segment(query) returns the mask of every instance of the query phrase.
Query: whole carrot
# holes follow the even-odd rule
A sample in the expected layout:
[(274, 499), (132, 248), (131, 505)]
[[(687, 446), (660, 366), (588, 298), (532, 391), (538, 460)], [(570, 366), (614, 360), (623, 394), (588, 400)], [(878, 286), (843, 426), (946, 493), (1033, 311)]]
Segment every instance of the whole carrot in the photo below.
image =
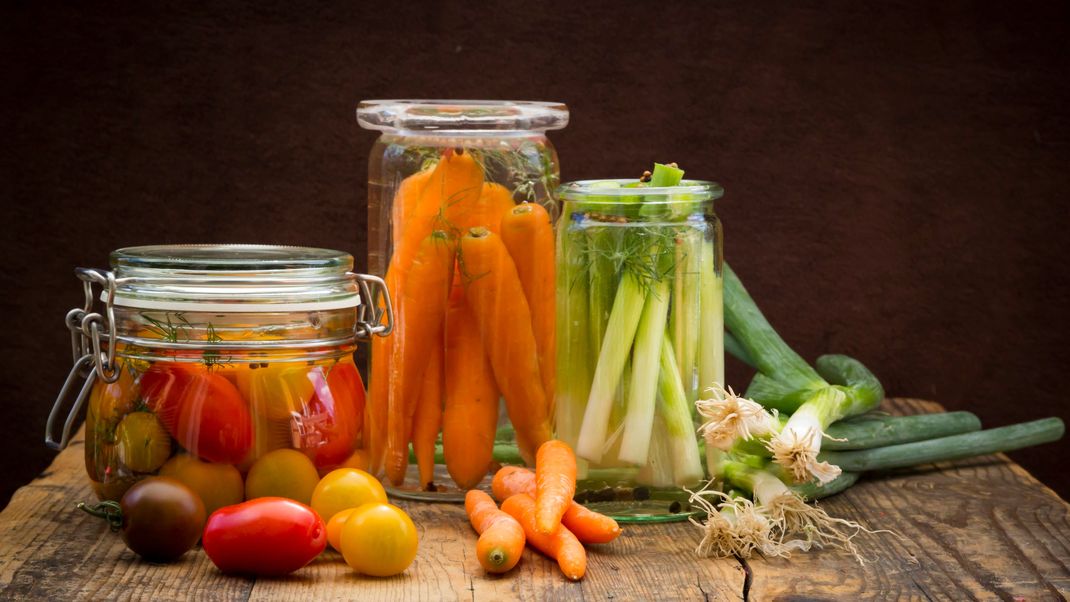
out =
[(586, 553), (581, 543), (567, 528), (561, 526), (549, 535), (538, 532), (535, 528), (535, 501), (528, 494), (520, 493), (506, 499), (501, 509), (514, 517), (523, 527), (528, 543), (546, 555), (557, 560), (559, 566), (566, 577), (574, 581), (582, 578), (586, 569)]
[(465, 508), (471, 524), (479, 535), (477, 546), (477, 558), (485, 570), (492, 573), (504, 573), (513, 568), (521, 558), (525, 546), (526, 538), (523, 528), (513, 516), (499, 509), (492, 498), (481, 490), (471, 490), (466, 493)]
[(423, 377), (431, 350), (441, 345), (446, 305), (451, 281), (454, 258), (454, 247), (445, 231), (435, 231), (423, 241), (410, 269), (396, 306), (395, 330), (390, 337), (395, 338), (388, 393), (387, 437), (384, 461), (387, 477), (396, 485), (403, 483), (408, 460), (408, 448), (415, 411)]
[(551, 534), (561, 523), (561, 518), (572, 501), (575, 493), (577, 468), (575, 454), (567, 444), (559, 440), (551, 440), (542, 444), (537, 451), (536, 462), (536, 527), (542, 534)]
[(431, 177), (434, 172), (434, 168), (426, 168), (403, 179), (399, 185), (391, 206), (392, 218), (392, 241), (396, 242), (401, 240), (407, 219), (412, 217), (416, 208)]
[(536, 342), (532, 327), (531, 314), (513, 262), (500, 238), (485, 228), (473, 228), (461, 239), (459, 260), (466, 283), (466, 298), (476, 317), (480, 333), (499, 388), (505, 397), (506, 407), (516, 431), (518, 445), (525, 462), (532, 463), (538, 446), (552, 438), (549, 407), (540, 375)]
[(443, 350), (441, 344), (432, 347), (426, 360), (427, 364), (423, 376), (423, 380), (417, 401), (412, 430), (412, 446), (419, 471), (420, 485), (429, 488), (433, 482), (435, 443), (442, 423), (443, 403)]
[(458, 273), (450, 298), (446, 318), (445, 347), (445, 403), (442, 426), (444, 459), (449, 473), (457, 485), (464, 489), (475, 487), (486, 475), (493, 460), (493, 451), (500, 397), (475, 319), (468, 306)]
[(531, 312), (538, 353), (540, 373), (549, 404), (552, 409), (555, 386), (556, 362), (555, 343), (556, 335), (555, 312), (555, 275), (554, 258), (555, 254), (553, 226), (549, 213), (543, 206), (535, 203), (524, 203), (510, 208), (501, 219), (501, 237), (515, 264)]
[(512, 194), (505, 186), (492, 182), (484, 182), (479, 196), (466, 195), (453, 203), (447, 203), (444, 209), (445, 220), (449, 223), (452, 231), (462, 235), (473, 227), (485, 227), (496, 233), (500, 233), (500, 225), (504, 214), (514, 206)]
[[(573, 500), (562, 517), (561, 523), (573, 533), (582, 544), (599, 544), (611, 542), (620, 535), (621, 529), (614, 519), (589, 509)], [(518, 493), (525, 493), (534, 497), (536, 488), (535, 474), (527, 468), (516, 466), (505, 466), (498, 471), (492, 481), (492, 491), (496, 499), (503, 500)]]

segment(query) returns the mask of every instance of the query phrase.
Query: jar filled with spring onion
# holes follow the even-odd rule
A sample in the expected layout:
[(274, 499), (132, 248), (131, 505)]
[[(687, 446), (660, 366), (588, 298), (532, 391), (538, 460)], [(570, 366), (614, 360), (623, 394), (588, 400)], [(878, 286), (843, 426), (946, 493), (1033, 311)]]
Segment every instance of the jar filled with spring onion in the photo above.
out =
[(85, 440), (86, 471), (99, 498), (117, 501), (134, 482), (151, 475), (173, 476), (199, 491), (209, 509), (269, 493), (302, 499), (301, 483), (314, 485), (319, 475), (341, 465), (360, 465), (365, 390), (352, 356), (358, 340), (390, 333), (390, 303), (381, 279), (354, 273), (351, 255), (326, 249), (256, 245), (171, 245), (123, 248), (111, 253), (111, 270), (80, 268), (75, 271), (84, 288), (85, 304), (66, 314), (75, 362), (49, 417), (45, 441), (56, 450), (65, 447), (80, 407), (86, 405)]
[(683, 172), (671, 164), (661, 165), (637, 180), (594, 180), (565, 183), (558, 192), (564, 206), (557, 228), (557, 343), (556, 436), (573, 447), (580, 462), (577, 499), (622, 520), (672, 520), (687, 515), (679, 511), (688, 498), (681, 488), (698, 486), (705, 478), (694, 417), (694, 402), (705, 390), (723, 385), (722, 232), (713, 204), (724, 192), (717, 183), (682, 179)]

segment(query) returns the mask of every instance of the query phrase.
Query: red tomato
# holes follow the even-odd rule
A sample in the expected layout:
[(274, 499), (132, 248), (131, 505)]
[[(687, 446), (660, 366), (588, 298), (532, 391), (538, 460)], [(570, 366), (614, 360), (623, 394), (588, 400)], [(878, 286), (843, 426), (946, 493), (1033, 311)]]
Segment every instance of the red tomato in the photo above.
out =
[(285, 575), (302, 568), (323, 551), (327, 543), (325, 523), (309, 506), (285, 498), (265, 497), (222, 508), (213, 513), (206, 523), (202, 540), (204, 551), (221, 572), (273, 576)]
[(142, 397), (171, 434), (185, 449), (207, 461), (237, 464), (244, 458), (252, 445), (254, 435), (252, 418), (245, 402), (236, 388), (228, 379), (203, 367), (192, 364), (156, 362), (143, 374), (140, 381)]
[(337, 364), (330, 369), (327, 380), (330, 389), (337, 396), (343, 396), (349, 400), (354, 410), (356, 417), (356, 432), (360, 432), (362, 428), (363, 417), (366, 398), (364, 385), (356, 367), (352, 362), (346, 361)]
[[(303, 410), (297, 430), (300, 434), (301, 443), (300, 448), (314, 463), (321, 472), (339, 465), (349, 457), (354, 449), (360, 421), (354, 402), (355, 393), (342, 377), (336, 377), (333, 384), (330, 377), (324, 378), (322, 369), (317, 367), (309, 371), (308, 378), (313, 384), (313, 396)], [(334, 366), (333, 372), (342, 364)]]

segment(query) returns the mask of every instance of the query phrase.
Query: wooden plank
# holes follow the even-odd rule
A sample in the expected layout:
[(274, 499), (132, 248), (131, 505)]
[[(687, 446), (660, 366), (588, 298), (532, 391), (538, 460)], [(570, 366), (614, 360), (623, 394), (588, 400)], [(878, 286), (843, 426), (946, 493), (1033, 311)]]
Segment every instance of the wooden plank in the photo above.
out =
[[(1002, 454), (957, 462), (868, 476), (844, 493), (822, 503), (830, 514), (862, 522), (872, 528), (892, 529), (901, 535), (902, 539), (886, 534), (862, 536), (858, 544), (872, 561), (861, 566), (842, 552), (822, 551), (794, 555), (790, 560), (753, 558), (745, 562), (752, 577), (747, 597), (756, 600), (785, 599), (994, 599), (1061, 600), (1070, 595), (1070, 507), (1054, 493)], [(942, 411), (939, 405), (918, 400), (889, 400), (884, 407), (892, 412), (906, 414)]]

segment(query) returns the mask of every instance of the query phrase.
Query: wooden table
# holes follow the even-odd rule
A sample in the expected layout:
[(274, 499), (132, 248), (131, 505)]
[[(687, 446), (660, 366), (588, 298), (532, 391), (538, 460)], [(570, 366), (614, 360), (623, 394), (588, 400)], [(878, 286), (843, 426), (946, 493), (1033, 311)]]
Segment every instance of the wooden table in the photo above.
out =
[[(890, 535), (864, 536), (859, 543), (871, 561), (862, 566), (841, 552), (825, 551), (797, 554), (790, 559), (700, 559), (692, 552), (698, 540), (696, 527), (686, 523), (655, 526), (629, 526), (614, 544), (590, 548), (588, 576), (579, 584), (564, 581), (553, 562), (529, 551), (510, 575), (486, 576), (474, 556), (474, 536), (459, 505), (402, 503), (420, 529), (420, 552), (415, 562), (402, 576), (386, 579), (365, 578), (350, 571), (332, 550), (287, 579), (232, 578), (219, 573), (199, 548), (187, 554), (177, 564), (157, 565), (140, 561), (103, 522), (74, 509), (77, 501), (94, 499), (84, 472), (82, 435), (41, 476), (18, 491), (0, 517), (0, 599), (246, 600), (251, 599), (403, 599), (542, 600), (567, 599), (661, 600), (880, 599), (989, 599), (1056, 600), (1070, 596), (1070, 506), (1004, 455), (867, 477), (847, 492), (822, 502), (830, 513), (899, 532), (901, 539)], [(934, 402), (888, 399), (886, 408), (897, 413), (942, 411)]]

